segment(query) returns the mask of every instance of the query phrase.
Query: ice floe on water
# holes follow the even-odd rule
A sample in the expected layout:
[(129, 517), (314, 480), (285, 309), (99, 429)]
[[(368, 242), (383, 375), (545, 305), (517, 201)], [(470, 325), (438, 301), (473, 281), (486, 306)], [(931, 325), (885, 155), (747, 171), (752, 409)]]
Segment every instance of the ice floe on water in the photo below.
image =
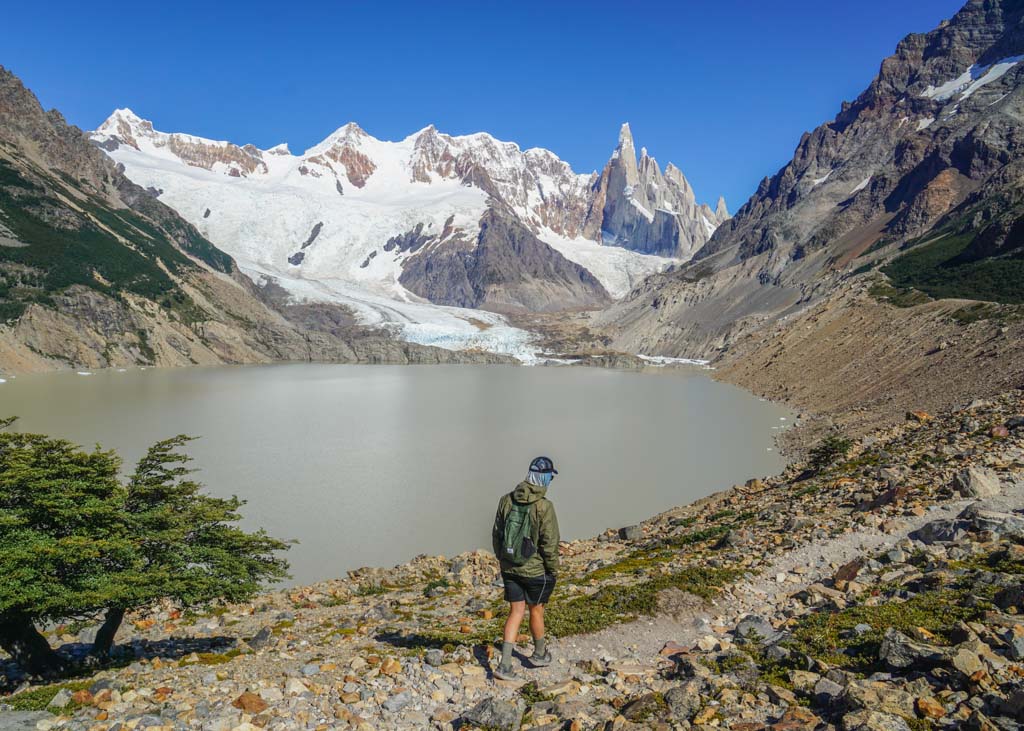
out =
[(677, 358), (661, 356), (651, 356), (640, 354), (635, 355), (640, 359), (658, 366), (675, 365), (688, 365), (701, 367), (710, 370), (710, 361), (706, 360), (686, 358)]
[(89, 376), (94, 375), (90, 372), (86, 371), (79, 371), (78, 370), (77, 375), (82, 376)]

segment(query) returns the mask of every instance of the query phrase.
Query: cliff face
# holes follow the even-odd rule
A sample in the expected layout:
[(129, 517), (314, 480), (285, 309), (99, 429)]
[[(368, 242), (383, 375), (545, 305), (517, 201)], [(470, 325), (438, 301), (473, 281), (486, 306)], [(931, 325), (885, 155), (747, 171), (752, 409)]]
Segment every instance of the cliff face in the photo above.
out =
[(914, 288), (934, 297), (958, 297), (1009, 302), (1024, 301), (1018, 282), (1019, 264), (1008, 254), (1016, 250), (1021, 216), (1021, 128), (1024, 121), (1023, 4), (1018, 0), (970, 0), (958, 14), (930, 33), (909, 35), (883, 64), (870, 86), (831, 121), (802, 137), (790, 162), (771, 178), (766, 178), (752, 198), (699, 250), (690, 264), (643, 283), (605, 321), (620, 333), (618, 344), (624, 349), (667, 354), (713, 355), (748, 334), (830, 296), (843, 278), (880, 268), (899, 288)]
[(553, 251), (512, 215), (492, 209), (485, 213), (475, 242), (456, 237), (437, 241), (427, 240), (422, 255), (410, 258), (399, 281), (410, 290), (435, 303), (502, 312), (538, 312), (598, 308), (610, 304), (610, 298), (600, 283), (590, 272)]

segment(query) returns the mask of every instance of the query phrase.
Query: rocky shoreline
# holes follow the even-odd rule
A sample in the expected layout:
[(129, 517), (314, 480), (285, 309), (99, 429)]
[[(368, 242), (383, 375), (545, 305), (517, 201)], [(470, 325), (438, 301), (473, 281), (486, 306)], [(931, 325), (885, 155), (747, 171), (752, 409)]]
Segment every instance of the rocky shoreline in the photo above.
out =
[[(936, 417), (921, 413), (863, 438), (843, 462), (815, 474), (794, 463), (781, 475), (731, 489), (617, 531), (563, 545), (565, 569), (547, 616), (557, 662), (545, 669), (521, 668), (521, 683), (498, 682), (490, 676), (494, 641), (500, 634), (501, 606), (495, 559), (484, 550), (449, 558), (423, 556), (391, 569), (359, 569), (343, 579), (263, 595), (247, 605), (218, 607), (200, 616), (166, 607), (132, 618), (118, 638), (118, 662), (61, 684), (26, 684), (12, 665), (0, 662), (0, 679), (15, 693), (1, 697), (0, 729), (327, 729), (514, 728), (628, 729), (633, 728), (836, 729), (1016, 728), (1024, 713), (1024, 627), (1015, 617), (1024, 607), (1024, 517), (1016, 511), (1024, 506), (1024, 403), (1017, 391)], [(50, 638), (70, 655), (84, 653), (94, 626), (57, 627)]]

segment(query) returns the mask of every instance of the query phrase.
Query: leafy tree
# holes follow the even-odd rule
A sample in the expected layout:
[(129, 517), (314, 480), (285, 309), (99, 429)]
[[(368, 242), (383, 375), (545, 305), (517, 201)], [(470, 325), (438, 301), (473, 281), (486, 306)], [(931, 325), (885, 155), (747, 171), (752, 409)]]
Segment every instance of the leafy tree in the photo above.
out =
[(852, 440), (840, 434), (835, 433), (827, 436), (812, 449), (809, 454), (809, 467), (815, 471), (819, 472), (835, 464), (838, 460), (846, 457), (852, 448), (853, 444)]
[[(67, 668), (36, 628), (35, 623), (96, 612), (129, 590), (120, 567), (131, 564), (134, 549), (125, 529), (122, 507), (127, 492), (117, 477), (122, 461), (110, 451), (85, 452), (69, 442), (35, 434), (0, 432), (0, 577), (0, 645), (29, 673), (60, 672)], [(0, 426), (9, 427), (14, 419), (7, 419)]]
[(236, 497), (221, 499), (202, 494), (200, 484), (188, 478), (193, 471), (186, 466), (191, 459), (179, 449), (191, 439), (184, 435), (154, 444), (140, 461), (128, 485), (125, 506), (126, 520), (136, 541), (134, 547), (139, 561), (136, 579), (126, 600), (111, 605), (94, 644), (93, 653), (103, 655), (109, 653), (116, 632), (126, 612), (164, 598), (172, 599), (184, 606), (192, 606), (218, 600), (240, 602), (255, 594), (266, 581), (287, 578), (287, 563), (274, 555), (289, 545), (269, 536), (262, 530), (249, 534), (232, 525), (241, 519), (238, 510), (244, 503)]
[[(157, 443), (148, 452), (127, 484), (120, 479), (121, 460), (113, 451), (85, 451), (68, 442), (42, 435), (0, 431), (0, 596), (0, 646), (31, 674), (51, 674), (69, 671), (68, 663), (55, 652), (37, 629), (38, 623), (96, 616), (105, 611), (106, 617), (93, 649), (96, 654), (107, 654), (125, 613), (167, 598), (188, 606), (217, 600), (240, 601), (256, 593), (264, 582), (286, 578), (287, 564), (275, 554), (289, 546), (261, 532), (247, 533), (236, 527), (241, 500), (204, 496), (199, 484), (189, 479), (188, 457), (179, 451), (189, 438), (179, 437)], [(14, 419), (0, 420), (0, 428), (10, 427)]]

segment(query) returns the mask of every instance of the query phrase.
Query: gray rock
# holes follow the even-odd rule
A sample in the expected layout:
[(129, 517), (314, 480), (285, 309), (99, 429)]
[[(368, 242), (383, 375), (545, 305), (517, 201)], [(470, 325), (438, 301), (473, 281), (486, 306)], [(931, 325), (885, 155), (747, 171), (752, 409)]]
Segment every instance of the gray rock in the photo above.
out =
[(262, 627), (257, 633), (247, 644), (254, 649), (261, 649), (270, 645), (273, 641), (273, 630), (269, 627)]
[(387, 699), (382, 703), (382, 707), (386, 710), (391, 712), (396, 713), (402, 710), (412, 703), (414, 699), (411, 691), (406, 690)]
[(986, 498), (995, 497), (1000, 494), (1001, 489), (999, 476), (992, 470), (973, 466), (955, 474), (952, 483), (952, 488), (965, 497), (976, 498)]
[(62, 709), (68, 706), (72, 699), (72, 694), (67, 688), (62, 688), (53, 698), (48, 705), (49, 708)]
[(524, 709), (521, 705), (502, 700), (492, 697), (488, 697), (463, 714), (463, 720), (483, 728), (490, 728), (499, 731), (518, 731), (523, 717)]
[(671, 719), (677, 721), (689, 721), (701, 707), (701, 682), (697, 680), (691, 680), (683, 684), (670, 689), (664, 693), (664, 699), (668, 707)]
[(962, 524), (954, 519), (939, 519), (927, 523), (917, 530), (909, 534), (911, 538), (927, 545), (938, 543), (947, 543), (960, 540), (966, 533)]
[(661, 714), (663, 710), (663, 706), (660, 698), (654, 693), (647, 693), (628, 702), (621, 710), (621, 715), (629, 721), (637, 722), (654, 719)]
[(1024, 517), (1016, 514), (990, 509), (987, 504), (978, 502), (968, 506), (958, 516), (961, 525), (965, 528), (976, 532), (989, 531), (1009, 536), (1024, 536)]
[(1002, 638), (1007, 644), (1007, 653), (1011, 659), (1016, 660), (1024, 659), (1024, 633), (1019, 633), (1009, 628), (1003, 635)]
[(815, 700), (819, 705), (826, 706), (831, 704), (836, 699), (842, 695), (844, 691), (844, 687), (838, 683), (823, 677), (815, 684), (813, 692)]
[(869, 710), (862, 710), (844, 715), (841, 728), (845, 731), (910, 731), (910, 728), (905, 720), (901, 717)]
[(756, 615), (749, 615), (739, 622), (736, 627), (735, 632), (737, 639), (742, 640), (756, 641), (763, 644), (775, 644), (781, 639), (782, 633), (774, 629), (770, 623), (763, 617)]
[(304, 676), (309, 677), (320, 673), (320, 669), (319, 664), (311, 663), (306, 665), (301, 668), (301, 674)]
[(50, 713), (44, 712), (14, 711), (0, 711), (0, 731), (36, 731), (38, 721), (51, 720), (54, 718)]
[(628, 541), (633, 541), (641, 539), (643, 535), (641, 526), (636, 525), (624, 527), (619, 529), (619, 535), (621, 539)]
[(427, 664), (434, 667), (439, 666), (444, 663), (444, 654), (442, 650), (435, 648), (431, 648), (426, 651), (424, 659)]
[(879, 652), (879, 657), (890, 666), (896, 668), (903, 668), (914, 667), (918, 665), (931, 666), (948, 662), (950, 657), (948, 648), (944, 648), (913, 640), (890, 626), (886, 631)]

